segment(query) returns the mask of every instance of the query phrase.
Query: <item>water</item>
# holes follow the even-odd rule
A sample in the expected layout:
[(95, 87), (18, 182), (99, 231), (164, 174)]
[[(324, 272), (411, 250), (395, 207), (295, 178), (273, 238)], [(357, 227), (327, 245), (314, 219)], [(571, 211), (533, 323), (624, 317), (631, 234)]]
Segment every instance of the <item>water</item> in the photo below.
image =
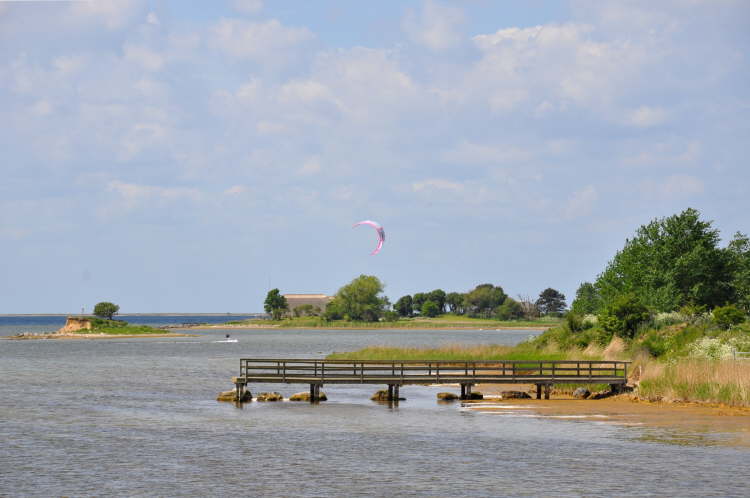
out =
[[(239, 343), (216, 343), (226, 331), (205, 329), (194, 337), (58, 341), (0, 341), (0, 496), (162, 496), (242, 494), (260, 496), (381, 496), (616, 495), (747, 496), (748, 450), (705, 444), (672, 444), (658, 438), (644, 439), (645, 429), (578, 420), (496, 415), (465, 410), (458, 404), (436, 404), (436, 387), (404, 387), (401, 392), (408, 400), (393, 408), (369, 401), (369, 396), (378, 386), (324, 386), (331, 401), (314, 406), (307, 403), (250, 403), (241, 408), (213, 400), (219, 391), (229, 389), (241, 356), (292, 357), (322, 357), (331, 352), (357, 349), (367, 345), (434, 346), (444, 344), (513, 344), (529, 336), (529, 331), (494, 331), (378, 330), (374, 331), (266, 330), (230, 331)], [(308, 386), (265, 385), (262, 390), (276, 390), (287, 396)], [(0, 334), (9, 335), (10, 325), (4, 325)]]

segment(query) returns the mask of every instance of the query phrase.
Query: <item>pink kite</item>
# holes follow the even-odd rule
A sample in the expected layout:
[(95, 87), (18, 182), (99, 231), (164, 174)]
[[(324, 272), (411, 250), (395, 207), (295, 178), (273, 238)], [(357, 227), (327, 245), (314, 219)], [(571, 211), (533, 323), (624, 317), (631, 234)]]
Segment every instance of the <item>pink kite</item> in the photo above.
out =
[(375, 249), (370, 255), (374, 255), (379, 253), (383, 245), (385, 238), (385, 234), (384, 230), (380, 224), (374, 221), (369, 220), (365, 220), (354, 224), (353, 228), (363, 224), (372, 226), (377, 232), (378, 243)]

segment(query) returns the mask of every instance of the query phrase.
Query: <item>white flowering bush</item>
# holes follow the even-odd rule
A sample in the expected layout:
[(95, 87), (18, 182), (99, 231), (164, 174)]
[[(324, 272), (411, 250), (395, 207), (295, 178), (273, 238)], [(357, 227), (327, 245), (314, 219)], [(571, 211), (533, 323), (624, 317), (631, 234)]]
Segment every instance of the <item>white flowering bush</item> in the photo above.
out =
[(659, 328), (685, 322), (689, 319), (682, 313), (675, 311), (673, 312), (665, 312), (659, 313), (654, 317), (653, 321), (653, 325), (658, 328)]
[(719, 360), (732, 358), (735, 348), (732, 344), (723, 342), (719, 338), (704, 337), (691, 344), (688, 353), (690, 357), (712, 360)]

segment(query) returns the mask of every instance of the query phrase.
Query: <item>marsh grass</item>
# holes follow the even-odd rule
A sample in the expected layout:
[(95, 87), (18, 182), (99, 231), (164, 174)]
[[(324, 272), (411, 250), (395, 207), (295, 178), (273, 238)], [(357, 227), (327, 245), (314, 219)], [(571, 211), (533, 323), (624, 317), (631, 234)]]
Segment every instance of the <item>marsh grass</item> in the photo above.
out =
[(352, 352), (329, 354), (326, 359), (347, 360), (398, 360), (441, 361), (474, 361), (527, 360), (533, 361), (540, 360), (562, 360), (567, 359), (566, 353), (555, 351), (536, 351), (529, 349), (497, 345), (480, 345), (476, 346), (456, 345), (450, 345), (437, 348), (402, 348), (382, 346), (371, 346)]
[(94, 328), (89, 330), (83, 329), (76, 331), (77, 334), (95, 334), (118, 335), (137, 335), (158, 334), (162, 334), (166, 331), (146, 326), (124, 325), (119, 325), (112, 327), (104, 327)]
[(750, 406), (750, 361), (723, 360), (719, 361), (691, 359), (672, 364), (651, 362), (644, 365), (638, 394), (649, 399), (661, 399), (723, 403), (738, 406)]

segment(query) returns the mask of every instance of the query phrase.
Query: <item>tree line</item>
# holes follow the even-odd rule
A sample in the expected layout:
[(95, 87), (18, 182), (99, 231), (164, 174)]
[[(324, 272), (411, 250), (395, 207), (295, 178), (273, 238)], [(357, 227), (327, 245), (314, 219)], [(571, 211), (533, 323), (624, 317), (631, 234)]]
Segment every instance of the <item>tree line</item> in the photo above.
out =
[[(393, 305), (383, 293), (384, 285), (376, 276), (360, 275), (338, 291), (332, 301), (319, 314), (326, 320), (340, 320), (372, 322), (384, 319), (390, 321), (418, 316), (435, 317), (448, 313), (479, 318), (492, 318), (502, 320), (534, 319), (544, 315), (561, 316), (566, 309), (565, 295), (554, 289), (548, 288), (541, 292), (536, 300), (521, 296), (516, 300), (507, 295), (501, 286), (490, 284), (481, 284), (466, 293), (453, 292), (447, 293), (441, 289), (401, 296)], [(264, 305), (264, 310), (277, 320), (289, 314), (288, 303), (278, 289), (273, 289), (268, 292)], [(318, 315), (309, 309), (306, 314)]]

